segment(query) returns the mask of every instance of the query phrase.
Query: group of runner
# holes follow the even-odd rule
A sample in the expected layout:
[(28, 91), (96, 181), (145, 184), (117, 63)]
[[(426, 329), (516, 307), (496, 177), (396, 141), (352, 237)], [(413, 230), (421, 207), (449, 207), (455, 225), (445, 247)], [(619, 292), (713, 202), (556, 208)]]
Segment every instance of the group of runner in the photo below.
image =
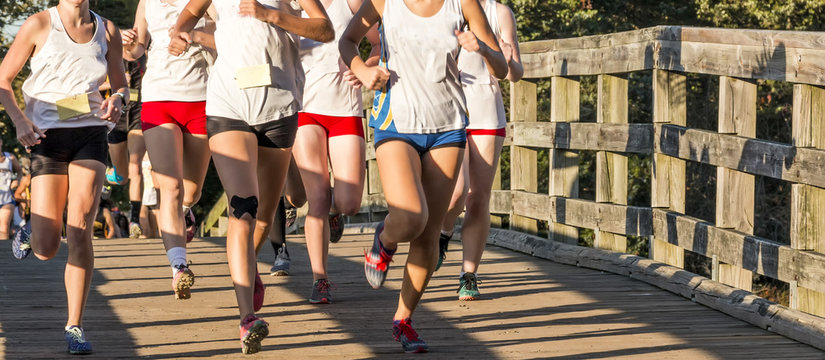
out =
[[(382, 286), (398, 243), (410, 243), (398, 305), (392, 326), (393, 335), (406, 352), (425, 352), (429, 348), (413, 329), (410, 319), (432, 275), (444, 259), (455, 222), (466, 202), (463, 269), (460, 275), (460, 300), (478, 298), (476, 273), (488, 232), (490, 189), (503, 140), (506, 118), (497, 79), (519, 80), (522, 74), (512, 11), (491, 0), (140, 0), (132, 29), (122, 30), (90, 10), (88, 0), (60, 0), (58, 5), (30, 17), (21, 28), (0, 67), (0, 99), (14, 123), (20, 143), (31, 150), (31, 220), (15, 232), (13, 245), (17, 258), (32, 252), (42, 261), (55, 257), (60, 243), (64, 208), (69, 256), (64, 274), (69, 310), (64, 334), (70, 354), (92, 352), (81, 325), (94, 263), (91, 232), (104, 178), (115, 184), (129, 183), (131, 235), (141, 234), (137, 219), (142, 194), (141, 160), (145, 149), (151, 161), (154, 185), (160, 194), (158, 224), (172, 272), (172, 286), (176, 299), (189, 299), (196, 278), (187, 261), (186, 244), (192, 239), (195, 220), (191, 208), (199, 198), (208, 163), (211, 157), (228, 198), (227, 258), (238, 304), (242, 353), (259, 352), (269, 324), (255, 314), (263, 307), (265, 287), (257, 270), (257, 254), (268, 237), (278, 255), (272, 273), (288, 274), (288, 255), (283, 237), (287, 203), (298, 206), (308, 203), (305, 234), (313, 275), (312, 303), (332, 303), (327, 263), (329, 244), (341, 237), (344, 216), (358, 212), (364, 184), (365, 149), (360, 86), (376, 91), (369, 122), (375, 131), (376, 157), (389, 213), (377, 230), (372, 248), (365, 252), (365, 276), (373, 288)], [(11, 82), (30, 58), (31, 74), (24, 84), (25, 112), (15, 103)], [(358, 46), (365, 37), (373, 46), (368, 59), (361, 59)], [(105, 98), (98, 90), (107, 80), (112, 92)], [(106, 171), (107, 154), (112, 158), (112, 170)]]

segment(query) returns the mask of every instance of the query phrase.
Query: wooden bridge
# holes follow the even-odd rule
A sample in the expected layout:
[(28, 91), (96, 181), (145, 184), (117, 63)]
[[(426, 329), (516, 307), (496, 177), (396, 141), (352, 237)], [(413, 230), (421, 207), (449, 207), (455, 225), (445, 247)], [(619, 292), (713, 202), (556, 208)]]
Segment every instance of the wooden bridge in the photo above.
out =
[[(631, 32), (521, 44), (526, 79), (509, 87), (510, 121), (504, 159), (509, 171), (499, 175), (491, 205), (494, 224), (481, 273), (484, 302), (456, 302), (455, 290), (459, 245), (452, 246), (445, 268), (435, 275), (418, 315), (420, 332), (438, 358), (822, 358), (825, 344), (825, 160), (825, 37), (820, 33), (668, 27), (656, 27)], [(88, 313), (89, 335), (98, 339), (99, 357), (145, 357), (236, 356), (235, 312), (223, 251), (226, 199), (221, 200), (203, 223), (205, 239), (194, 242), (192, 255), (199, 276), (192, 302), (173, 302), (162, 248), (158, 240), (97, 240), (98, 267)], [(300, 236), (291, 238), (295, 275), (284, 279), (270, 278), (264, 316), (274, 324), (274, 337), (264, 342), (264, 356), (371, 358), (397, 356), (400, 349), (390, 339), (384, 320), (397, 293), (368, 289), (362, 277), (362, 248), (368, 247), (371, 225), (386, 213), (372, 147), (368, 146), (367, 184), (361, 214), (349, 219), (349, 236), (331, 248), (330, 273), (337, 285), (337, 303), (323, 308), (306, 303), (311, 276)], [(57, 320), (64, 315), (58, 264), (0, 262), (0, 331), (0, 353), (8, 357), (52, 357), (62, 347)], [(791, 134), (786, 142), (757, 135), (757, 103), (767, 83), (793, 87)], [(776, 208), (788, 211), (787, 242), (760, 235), (763, 210), (756, 180), (775, 181), (792, 189)], [(710, 76), (719, 87), (712, 103), (695, 103), (690, 96), (690, 80)], [(754, 295), (754, 279), (787, 289), (789, 296), (776, 303)], [(700, 219), (686, 206), (697, 193), (714, 200), (710, 218)], [(706, 108), (717, 109), (714, 129), (689, 128), (691, 117)], [(696, 188), (688, 181), (695, 170), (711, 168), (713, 186)], [(644, 203), (627, 200), (631, 188), (650, 188)], [(650, 96), (649, 112), (630, 109), (637, 97)], [(400, 266), (392, 266), (388, 288), (399, 288)], [(594, 184), (582, 184), (582, 171), (596, 171)], [(258, 268), (265, 271), (273, 256), (263, 254)], [(630, 161), (650, 171), (628, 173)], [(363, 314), (372, 308), (382, 309), (375, 317)], [(43, 315), (51, 321), (30, 328)], [(592, 237), (593, 247), (581, 247)]]

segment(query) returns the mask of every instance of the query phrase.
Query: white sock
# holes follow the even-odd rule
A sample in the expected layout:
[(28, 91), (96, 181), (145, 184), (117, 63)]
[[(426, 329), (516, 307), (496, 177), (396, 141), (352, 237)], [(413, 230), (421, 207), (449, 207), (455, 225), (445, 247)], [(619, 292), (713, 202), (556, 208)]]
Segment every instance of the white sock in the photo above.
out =
[(460, 271), (459, 279), (463, 278), (463, 276), (466, 272), (462, 270), (463, 271)]
[(453, 232), (447, 232), (442, 230), (441, 233), (442, 235), (447, 236), (451, 238), (453, 234)]
[(171, 266), (173, 270), (173, 275), (176, 270), (176, 267), (182, 266), (186, 266), (187, 264), (186, 252), (186, 248), (182, 247), (175, 247), (167, 250), (167, 256), (169, 260)]

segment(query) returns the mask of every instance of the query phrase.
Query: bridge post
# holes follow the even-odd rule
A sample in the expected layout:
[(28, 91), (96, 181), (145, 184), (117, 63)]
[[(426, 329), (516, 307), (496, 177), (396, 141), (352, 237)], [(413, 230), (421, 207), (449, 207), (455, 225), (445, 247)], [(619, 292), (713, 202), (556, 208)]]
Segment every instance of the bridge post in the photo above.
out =
[[(604, 151), (598, 151), (596, 163), (596, 202), (627, 205), (628, 181), (628, 160), (626, 155)], [(598, 76), (597, 123), (603, 123), (628, 124), (628, 81), (626, 75), (611, 75), (603, 74)], [(627, 237), (600, 230), (596, 230), (595, 235), (594, 247), (621, 252), (627, 252)]]
[[(578, 176), (579, 158), (577, 152), (552, 148), (549, 151), (549, 197), (577, 198), (579, 191)], [(580, 118), (580, 83), (577, 78), (573, 78), (556, 76), (551, 78), (551, 122), (578, 122)], [(578, 244), (578, 228), (550, 221), (549, 232), (549, 239), (570, 244)]]
[[(653, 74), (653, 104), (654, 142), (662, 135), (658, 124), (668, 123), (681, 126), (686, 126), (687, 107), (687, 80), (684, 74), (663, 70), (654, 69)], [(684, 160), (659, 153), (658, 147), (654, 147), (653, 162), (653, 170), (651, 188), (651, 208), (663, 208), (684, 214), (685, 208), (686, 164)], [(684, 269), (684, 251), (681, 247), (671, 244), (659, 234), (654, 233), (650, 248), (651, 259)]]
[[(825, 253), (825, 189), (810, 185), (802, 184), (792, 184), (791, 213), (791, 247), (795, 249)], [(810, 148), (825, 149), (825, 89), (811, 85), (795, 84), (793, 95), (793, 117), (792, 130), (793, 142), (795, 146), (801, 148), (805, 147)], [(824, 293), (801, 287), (794, 280), (791, 284), (791, 307), (805, 312), (825, 317), (825, 297)]]
[[(510, 155), (511, 191), (519, 191), (538, 192), (538, 152), (533, 149), (512, 145)], [(537, 122), (537, 84), (523, 80), (516, 83), (511, 83), (511, 122)], [(521, 215), (511, 210), (510, 219), (510, 229), (532, 234), (538, 234), (538, 221)]]
[[(755, 176), (750, 174), (719, 166), (717, 172), (716, 210), (715, 223), (718, 228), (734, 229), (749, 235), (753, 235), (754, 227), (755, 193)], [(756, 117), (757, 87), (755, 81), (738, 79), (721, 75), (719, 93), (718, 126), (718, 133), (731, 134), (752, 138), (756, 137)], [(738, 266), (718, 262), (718, 271), (719, 281), (725, 284), (749, 291), (752, 291), (753, 273)]]

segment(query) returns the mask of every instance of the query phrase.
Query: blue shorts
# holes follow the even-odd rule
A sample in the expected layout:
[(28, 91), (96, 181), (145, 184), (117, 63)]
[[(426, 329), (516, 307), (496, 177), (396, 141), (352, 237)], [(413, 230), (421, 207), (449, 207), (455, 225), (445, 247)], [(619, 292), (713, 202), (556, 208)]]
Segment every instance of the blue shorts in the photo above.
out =
[(389, 130), (381, 130), (375, 127), (374, 132), (375, 149), (377, 149), (380, 145), (388, 141), (395, 140), (403, 141), (411, 146), (418, 152), (420, 156), (433, 149), (441, 147), (457, 147), (464, 148), (467, 140), (466, 131), (462, 129), (430, 134), (413, 134), (399, 133)]

